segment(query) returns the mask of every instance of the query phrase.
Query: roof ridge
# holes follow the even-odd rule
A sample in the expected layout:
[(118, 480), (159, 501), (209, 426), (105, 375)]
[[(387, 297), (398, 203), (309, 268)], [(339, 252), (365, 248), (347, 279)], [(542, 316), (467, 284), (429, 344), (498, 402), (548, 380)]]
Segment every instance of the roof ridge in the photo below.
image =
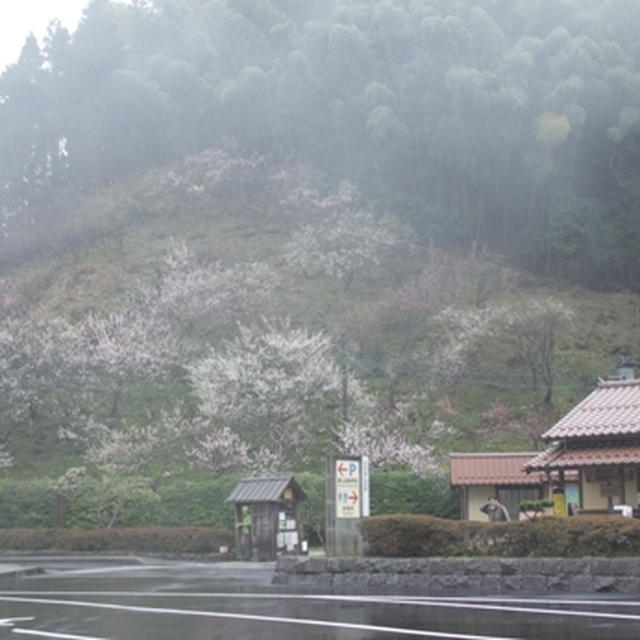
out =
[(537, 452), (450, 452), (448, 456), (453, 457), (506, 457), (535, 456)]
[(624, 387), (625, 386), (640, 386), (640, 379), (634, 379), (616, 380), (607, 380), (599, 379), (596, 388)]

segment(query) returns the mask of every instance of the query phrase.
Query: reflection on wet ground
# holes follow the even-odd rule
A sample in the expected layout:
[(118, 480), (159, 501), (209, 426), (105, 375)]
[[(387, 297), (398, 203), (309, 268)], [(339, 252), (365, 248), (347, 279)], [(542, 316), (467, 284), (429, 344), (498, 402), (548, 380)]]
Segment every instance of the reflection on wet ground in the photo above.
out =
[(344, 593), (271, 587), (272, 564), (172, 562), (147, 559), (97, 559), (91, 562), (62, 558), (32, 560), (47, 569), (44, 574), (0, 580), (0, 638), (19, 637), (61, 638), (80, 640), (209, 640), (234, 638), (270, 640), (337, 640), (399, 638), (443, 638), (460, 639), (543, 638), (547, 640), (623, 640), (640, 638), (640, 599), (606, 597), (509, 598), (431, 598), (408, 594)]

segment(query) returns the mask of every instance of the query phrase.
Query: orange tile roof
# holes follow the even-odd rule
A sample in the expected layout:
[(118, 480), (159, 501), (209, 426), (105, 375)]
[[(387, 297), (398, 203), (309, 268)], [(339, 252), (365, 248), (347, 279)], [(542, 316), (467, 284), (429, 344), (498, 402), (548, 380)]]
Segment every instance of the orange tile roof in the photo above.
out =
[(640, 464), (640, 446), (588, 446), (565, 448), (560, 444), (556, 444), (527, 462), (526, 469), (533, 471), (547, 469), (551, 470), (568, 469), (577, 469), (586, 467)]
[(450, 453), (451, 477), (451, 484), (455, 486), (484, 485), (538, 485), (545, 482), (541, 474), (527, 473), (523, 470), (525, 465), (536, 453), (518, 453), (476, 453), (472, 454), (456, 453)]
[(596, 389), (578, 404), (567, 414), (553, 426), (542, 435), (545, 440), (566, 440), (574, 438), (609, 436), (640, 435), (640, 379), (615, 381), (600, 381)]

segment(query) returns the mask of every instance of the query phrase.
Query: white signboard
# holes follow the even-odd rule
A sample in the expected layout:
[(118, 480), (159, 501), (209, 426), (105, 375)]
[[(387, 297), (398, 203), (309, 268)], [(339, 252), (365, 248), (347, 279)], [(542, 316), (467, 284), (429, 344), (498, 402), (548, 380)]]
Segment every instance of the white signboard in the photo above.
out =
[(336, 472), (335, 476), (336, 480), (336, 518), (360, 518), (361, 512), (360, 477), (360, 462), (357, 460), (336, 460)]
[(370, 489), (369, 458), (366, 456), (362, 456), (362, 484), (361, 489), (362, 499), (361, 501), (362, 517), (370, 517)]

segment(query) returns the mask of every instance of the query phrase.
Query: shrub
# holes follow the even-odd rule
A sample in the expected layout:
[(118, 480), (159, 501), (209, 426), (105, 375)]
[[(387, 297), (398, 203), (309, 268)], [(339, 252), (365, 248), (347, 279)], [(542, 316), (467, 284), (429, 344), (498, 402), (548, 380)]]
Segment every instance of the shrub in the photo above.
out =
[(426, 516), (414, 515), (392, 515), (388, 516), (375, 516), (365, 519), (362, 523), (362, 531), (367, 555), (395, 557), (407, 557), (461, 555), (464, 549), (464, 532), (459, 522)]
[(545, 508), (549, 508), (554, 506), (553, 500), (547, 499), (543, 499), (539, 500), (525, 500), (519, 503), (519, 510), (522, 512), (532, 511), (535, 512), (542, 512)]
[(180, 528), (157, 527), (133, 529), (22, 529), (0, 530), (0, 550), (22, 550), (39, 551), (48, 550), (90, 552), (131, 552), (207, 553), (218, 553), (222, 544), (232, 550), (234, 537), (231, 531), (202, 527), (186, 527)]
[(493, 523), (456, 521), (416, 515), (392, 515), (372, 517), (362, 522), (362, 531), (367, 555), (394, 557), (435, 556), (465, 556), (538, 557), (632, 556), (640, 554), (640, 521), (616, 516), (583, 516), (567, 518), (546, 518), (537, 520), (503, 523)]

